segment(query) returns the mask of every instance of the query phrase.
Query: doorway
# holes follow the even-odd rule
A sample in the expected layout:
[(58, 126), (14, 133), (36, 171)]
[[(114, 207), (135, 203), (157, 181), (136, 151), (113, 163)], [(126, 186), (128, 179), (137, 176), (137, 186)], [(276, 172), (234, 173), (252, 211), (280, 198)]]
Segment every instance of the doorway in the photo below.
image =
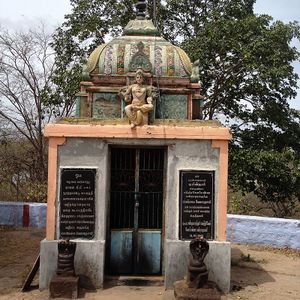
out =
[(162, 240), (163, 210), (163, 197), (164, 159), (165, 153), (164, 149), (158, 148), (111, 148), (111, 182), (109, 222), (110, 226), (109, 233), (110, 238), (108, 254), (108, 273), (112, 275), (148, 275), (161, 274)]

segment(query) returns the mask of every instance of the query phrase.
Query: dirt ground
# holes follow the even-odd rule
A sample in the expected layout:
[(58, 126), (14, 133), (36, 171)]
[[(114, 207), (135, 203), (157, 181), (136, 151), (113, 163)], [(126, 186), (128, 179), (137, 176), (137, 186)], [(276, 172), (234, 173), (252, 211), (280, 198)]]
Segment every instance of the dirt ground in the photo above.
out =
[[(258, 299), (269, 300), (300, 299), (300, 251), (285, 249), (275, 249), (266, 247), (239, 245), (234, 244), (232, 247), (232, 269), (231, 273), (232, 287), (232, 291), (227, 295), (227, 299)], [(30, 291), (25, 293), (20, 292), (23, 283), (39, 251), (39, 245), (45, 234), (43, 230), (33, 229), (20, 229), (16, 230), (0, 227), (0, 300), (49, 300), (49, 295), (48, 291), (39, 292), (38, 287), (38, 278), (35, 278)], [(158, 286), (137, 287), (131, 286), (119, 286), (106, 288), (98, 291), (81, 291), (80, 298), (91, 300), (101, 299), (114, 300), (122, 299), (127, 300), (141, 300), (145, 299), (158, 300), (169, 300), (173, 299), (173, 291), (164, 291), (164, 287)]]

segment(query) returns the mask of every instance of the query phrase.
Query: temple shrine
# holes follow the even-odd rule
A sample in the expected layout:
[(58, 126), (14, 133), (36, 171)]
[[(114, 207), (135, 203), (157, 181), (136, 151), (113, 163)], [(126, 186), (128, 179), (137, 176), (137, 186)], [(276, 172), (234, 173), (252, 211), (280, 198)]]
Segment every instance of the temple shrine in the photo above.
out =
[(131, 278), (157, 277), (167, 288), (172, 288), (174, 282), (184, 277), (187, 269), (190, 240), (201, 235), (209, 242), (210, 251), (205, 259), (209, 272), (209, 279), (215, 282), (223, 292), (228, 292), (230, 283), (230, 243), (226, 242), (228, 142), (232, 138), (229, 130), (216, 121), (201, 121), (202, 98), (197, 76), (197, 64), (192, 64), (186, 53), (160, 36), (152, 21), (145, 17), (144, 0), (137, 4), (138, 11), (137, 18), (129, 22), (123, 31), (123, 35), (97, 47), (91, 54), (83, 70), (83, 78), (77, 96), (76, 117), (62, 119), (46, 127), (45, 134), (49, 141), (49, 161), (46, 239), (41, 242), (40, 288), (47, 288), (56, 271), (57, 245), (61, 239), (76, 241), (75, 268), (76, 275), (88, 278), (95, 288), (102, 288), (105, 280), (118, 279), (124, 276)]

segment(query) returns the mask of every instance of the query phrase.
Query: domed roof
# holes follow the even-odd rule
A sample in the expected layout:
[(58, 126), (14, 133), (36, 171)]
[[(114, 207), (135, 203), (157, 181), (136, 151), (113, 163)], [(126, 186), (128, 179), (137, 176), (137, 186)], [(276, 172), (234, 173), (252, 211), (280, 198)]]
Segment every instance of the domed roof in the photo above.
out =
[(107, 43), (99, 46), (93, 51), (89, 58), (86, 66), (84, 70), (84, 74), (85, 78), (89, 78), (94, 75), (117, 76), (125, 76), (129, 72), (135, 72), (139, 67), (146, 72), (151, 72), (153, 76), (164, 77), (190, 77), (192, 72), (192, 64), (187, 54), (181, 49), (173, 45), (158, 35), (158, 30), (153, 24), (151, 20), (141, 19), (137, 19), (129, 22), (125, 28), (122, 36), (118, 37)]

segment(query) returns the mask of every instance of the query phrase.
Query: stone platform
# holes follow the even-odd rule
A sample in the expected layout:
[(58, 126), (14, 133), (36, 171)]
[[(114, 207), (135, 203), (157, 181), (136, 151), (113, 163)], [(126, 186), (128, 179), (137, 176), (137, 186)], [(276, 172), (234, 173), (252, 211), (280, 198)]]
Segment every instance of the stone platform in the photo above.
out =
[(189, 288), (185, 280), (181, 280), (174, 283), (174, 291), (175, 299), (178, 300), (226, 300), (227, 298), (224, 294), (219, 291), (215, 283), (213, 282), (209, 281), (203, 287), (199, 289)]
[(50, 284), (50, 299), (53, 298), (60, 298), (77, 299), (78, 297), (79, 276), (59, 276), (55, 275), (51, 281)]

